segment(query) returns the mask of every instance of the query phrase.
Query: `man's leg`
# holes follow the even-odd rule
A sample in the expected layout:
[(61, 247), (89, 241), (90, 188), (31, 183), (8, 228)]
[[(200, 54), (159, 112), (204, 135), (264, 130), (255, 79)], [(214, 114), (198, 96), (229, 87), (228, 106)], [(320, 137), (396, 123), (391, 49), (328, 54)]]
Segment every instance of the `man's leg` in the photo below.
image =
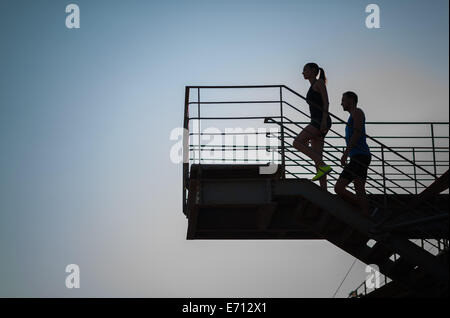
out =
[(334, 189), (336, 193), (346, 201), (353, 205), (358, 206), (359, 206), (359, 202), (356, 195), (346, 189), (349, 183), (350, 185), (351, 180), (345, 179), (347, 178), (340, 177), (336, 183)]
[(356, 196), (359, 203), (359, 205), (364, 215), (369, 216), (369, 206), (368, 201), (366, 195), (365, 187), (366, 179), (360, 178), (356, 178), (354, 181)]

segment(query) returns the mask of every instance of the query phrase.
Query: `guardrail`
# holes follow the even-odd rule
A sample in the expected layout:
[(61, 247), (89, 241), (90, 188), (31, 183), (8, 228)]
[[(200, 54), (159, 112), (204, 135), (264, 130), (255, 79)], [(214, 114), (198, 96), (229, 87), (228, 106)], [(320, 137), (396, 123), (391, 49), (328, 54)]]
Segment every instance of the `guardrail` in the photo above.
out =
[[(187, 193), (189, 185), (189, 168), (192, 163), (200, 164), (266, 164), (270, 162), (278, 164), (281, 170), (281, 178), (308, 178), (315, 174), (314, 162), (291, 146), (295, 137), (310, 122), (308, 104), (303, 96), (284, 85), (256, 85), (254, 86), (187, 86), (185, 90), (183, 152), (183, 213), (187, 213)], [(437, 177), (449, 169), (449, 122), (376, 122), (366, 121), (366, 138), (372, 153), (372, 161), (368, 171), (366, 186), (367, 194), (384, 194), (384, 202), (371, 202), (373, 206), (386, 207), (387, 196), (394, 194), (417, 194), (429, 186)], [(344, 131), (346, 122), (333, 114), (333, 103), (330, 108), (333, 125), (325, 139), (323, 155), (326, 162), (331, 165), (336, 172), (329, 175), (328, 184), (333, 185), (336, 180), (340, 169), (340, 158), (345, 146)], [(448, 241), (433, 240), (421, 240), (421, 246), (427, 245), (439, 250), (442, 244), (448, 246)], [(431, 216), (442, 216), (442, 212), (429, 205)], [(352, 294), (358, 295), (360, 289), (366, 287), (364, 282)], [(384, 283), (390, 280), (385, 276)], [(399, 202), (406, 206), (408, 202)], [(224, 93), (232, 90), (233, 94)], [(420, 230), (420, 223), (415, 228)], [(211, 121), (215, 124), (207, 126)], [(366, 288), (362, 294), (368, 293)], [(416, 211), (408, 211), (412, 214)]]
[[(183, 210), (185, 214), (190, 163), (211, 163), (234, 164), (256, 163), (263, 164), (272, 161), (280, 165), (282, 178), (294, 178), (307, 177), (316, 173), (311, 160), (293, 148), (292, 142), (295, 137), (309, 122), (309, 111), (296, 106), (307, 106), (304, 97), (284, 85), (258, 85), (256, 86), (187, 86), (185, 96), (184, 127), (186, 131), (184, 138), (183, 191)], [(368, 193), (397, 194), (417, 194), (428, 186), (439, 174), (448, 169), (449, 157), (449, 149), (448, 122), (373, 122), (366, 122), (367, 140), (372, 152), (372, 162), (369, 168), (366, 188)], [(340, 168), (340, 153), (345, 149), (344, 130), (346, 122), (329, 112), (333, 119), (333, 126), (326, 138), (324, 149), (324, 159), (338, 172)], [(215, 127), (226, 128), (225, 123), (230, 127), (238, 123), (247, 123), (246, 129), (240, 131), (201, 131), (204, 122), (214, 122)], [(257, 126), (275, 126), (279, 130), (270, 132), (264, 131), (248, 131)], [(245, 136), (247, 141), (227, 143), (224, 139), (231, 136)], [(223, 100), (222, 93), (227, 90), (237, 92), (237, 98)], [(257, 142), (252, 145), (247, 142), (251, 136), (266, 136), (262, 144)], [(337, 178), (337, 174), (331, 174), (327, 181), (332, 185)], [(220, 113), (205, 108), (225, 106)], [(380, 134), (378, 131), (391, 131), (395, 127), (396, 134)], [(371, 136), (372, 127), (377, 127), (377, 135)], [(204, 97), (206, 91), (221, 92)], [(267, 98), (254, 99), (259, 93)], [(273, 145), (272, 138), (278, 139), (278, 144)], [(205, 137), (214, 139), (204, 143)], [(266, 153), (272, 152), (269, 161)], [(294, 121), (290, 118), (304, 119), (300, 121)], [(240, 94), (243, 90), (250, 95)], [(254, 158), (247, 154), (257, 154)], [(240, 140), (233, 137), (233, 141)], [(210, 153), (214, 153), (213, 160)], [(193, 110), (196, 114), (191, 116)], [(270, 89), (270, 94), (265, 93)]]

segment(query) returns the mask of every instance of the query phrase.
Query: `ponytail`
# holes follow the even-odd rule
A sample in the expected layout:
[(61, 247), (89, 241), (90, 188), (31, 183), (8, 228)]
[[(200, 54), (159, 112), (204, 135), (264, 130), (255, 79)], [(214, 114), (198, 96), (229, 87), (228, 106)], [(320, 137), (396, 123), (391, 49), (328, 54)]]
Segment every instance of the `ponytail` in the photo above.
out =
[(313, 72), (314, 75), (315, 73), (315, 77), (320, 74), (319, 79), (322, 79), (326, 84), (327, 80), (325, 74), (325, 70), (324, 72), (323, 68), (320, 67), (315, 63), (312, 62), (308, 63), (304, 66), (310, 68)]
[(327, 81), (324, 70), (322, 69), (324, 68), (319, 67), (320, 74), (319, 79), (321, 79), (326, 83)]

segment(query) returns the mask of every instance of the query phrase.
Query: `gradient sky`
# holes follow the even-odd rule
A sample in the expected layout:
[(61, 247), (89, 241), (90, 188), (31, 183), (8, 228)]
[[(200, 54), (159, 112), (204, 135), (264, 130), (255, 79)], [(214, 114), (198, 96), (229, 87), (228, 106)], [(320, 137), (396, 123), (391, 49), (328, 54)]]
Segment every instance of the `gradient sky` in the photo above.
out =
[[(301, 78), (300, 70), (304, 63), (314, 60), (327, 71), (331, 111), (342, 118), (348, 117), (339, 106), (342, 92), (350, 89), (358, 92), (367, 117), (372, 121), (449, 121), (449, 21), (447, 0), (417, 1), (376, 1), (381, 10), (381, 29), (370, 30), (365, 27), (365, 8), (369, 1), (256, 0), (198, 1), (176, 0), (76, 1), (81, 11), (81, 29), (71, 31), (65, 27), (65, 7), (70, 1), (42, 0), (38, 1), (4, 0), (0, 2), (0, 147), (0, 297), (90, 296), (189, 297), (331, 297), (354, 258), (325, 241), (185, 241), (187, 222), (181, 211), (181, 167), (169, 161), (169, 152), (174, 142), (168, 139), (171, 130), (182, 125), (185, 85), (203, 85), (284, 84), (304, 94), (309, 84)], [(358, 261), (337, 296), (345, 296), (365, 279), (364, 265)], [(81, 270), (81, 289), (72, 291), (65, 288), (65, 265), (77, 263)]]

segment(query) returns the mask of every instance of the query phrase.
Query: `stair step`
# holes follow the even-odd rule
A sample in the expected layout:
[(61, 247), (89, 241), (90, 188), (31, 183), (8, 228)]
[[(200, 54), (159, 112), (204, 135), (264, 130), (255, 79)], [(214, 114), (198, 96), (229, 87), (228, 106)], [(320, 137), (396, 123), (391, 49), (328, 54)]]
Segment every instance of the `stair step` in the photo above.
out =
[(406, 260), (402, 257), (401, 257), (394, 262), (390, 271), (391, 275), (405, 275), (409, 274), (410, 271), (414, 269), (415, 266)]
[(377, 242), (373, 247), (370, 247), (366, 245), (361, 254), (361, 259), (365, 259), (369, 262), (374, 264), (379, 265), (387, 261), (385, 260), (390, 258), (388, 256), (392, 255), (392, 251), (381, 243)]

